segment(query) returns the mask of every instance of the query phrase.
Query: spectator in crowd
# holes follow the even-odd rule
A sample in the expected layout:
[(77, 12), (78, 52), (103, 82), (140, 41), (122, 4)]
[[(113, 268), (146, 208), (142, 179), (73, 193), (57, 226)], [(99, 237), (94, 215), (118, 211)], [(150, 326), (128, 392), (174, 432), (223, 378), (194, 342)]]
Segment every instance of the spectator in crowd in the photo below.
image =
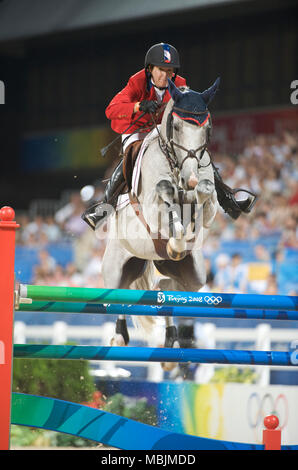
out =
[(229, 285), (227, 276), (227, 272), (230, 261), (230, 257), (224, 253), (220, 253), (217, 257), (215, 261), (216, 265), (216, 270), (215, 275), (213, 281), (215, 289), (219, 292), (224, 292), (228, 290), (229, 289)]
[(52, 256), (45, 250), (41, 250), (39, 253), (39, 258), (40, 262), (39, 267), (40, 265), (41, 270), (47, 274), (49, 274), (53, 273), (56, 267), (56, 263), (57, 264), (53, 256)]
[(25, 245), (35, 246), (47, 244), (46, 225), (45, 220), (41, 215), (36, 215), (33, 220), (26, 224), (22, 232), (21, 237)]
[(286, 222), (283, 230), (279, 244), (280, 247), (289, 248), (298, 248), (297, 229), (297, 225), (296, 221), (294, 217), (290, 217)]
[(229, 266), (227, 271), (229, 282), (229, 288), (230, 292), (246, 293), (248, 284), (248, 276), (247, 265), (243, 261), (241, 255), (236, 252), (231, 258), (231, 262)]
[(79, 236), (83, 234), (86, 228), (81, 218), (81, 214), (85, 207), (79, 192), (73, 192), (71, 195), (69, 203), (68, 203), (56, 212), (55, 217), (56, 221), (63, 230), (71, 236)]
[(48, 285), (59, 286), (67, 286), (68, 284), (69, 279), (66, 275), (65, 269), (64, 269), (62, 265), (58, 264), (57, 264), (54, 271), (50, 277), (49, 275), (48, 281)]
[(264, 245), (258, 244), (254, 246), (254, 254), (257, 262), (258, 261), (265, 262), (269, 262), (271, 261), (271, 257), (269, 252)]
[(61, 241), (62, 237), (61, 229), (60, 228), (55, 222), (55, 220), (53, 216), (48, 216), (45, 218), (45, 222), (44, 231), (47, 237), (49, 243), (55, 243)]
[(277, 295), (278, 293), (278, 287), (276, 277), (274, 274), (270, 274), (268, 278), (266, 284), (265, 290), (262, 293), (262, 294), (267, 295)]
[(68, 281), (67, 284), (70, 287), (85, 287), (85, 281), (84, 277), (80, 271), (77, 268), (75, 264), (71, 262), (67, 264), (66, 269), (66, 276)]
[(89, 261), (85, 267), (83, 274), (84, 276), (89, 278), (92, 277), (100, 276), (101, 272), (102, 261), (103, 255), (103, 250), (99, 248), (95, 247), (97, 248), (94, 248), (91, 254)]
[(242, 257), (236, 253), (230, 259), (226, 254), (222, 254), (218, 257), (216, 261), (217, 267), (217, 271), (214, 278), (214, 284), (216, 288), (219, 292), (225, 292), (246, 293), (247, 291), (248, 278), (247, 267), (242, 261)]

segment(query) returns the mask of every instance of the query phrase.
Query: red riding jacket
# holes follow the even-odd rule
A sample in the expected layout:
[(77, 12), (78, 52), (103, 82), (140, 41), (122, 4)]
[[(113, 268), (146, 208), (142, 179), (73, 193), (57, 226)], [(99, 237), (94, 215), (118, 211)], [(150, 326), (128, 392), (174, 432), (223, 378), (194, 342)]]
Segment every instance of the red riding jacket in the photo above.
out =
[[(144, 68), (130, 78), (125, 88), (118, 93), (112, 100), (106, 109), (106, 117), (111, 120), (111, 126), (114, 131), (118, 133), (123, 133), (132, 122), (140, 116), (142, 112), (133, 113), (135, 103), (145, 100), (157, 100), (155, 89), (150, 80), (148, 82)], [(147, 112), (135, 125), (130, 127), (127, 133), (131, 133), (150, 121), (151, 117)], [(175, 86), (186, 86), (186, 80), (177, 74), (175, 81)], [(170, 93), (166, 89), (163, 98), (162, 103), (167, 103), (171, 98)], [(157, 123), (161, 123), (162, 113), (158, 116)]]

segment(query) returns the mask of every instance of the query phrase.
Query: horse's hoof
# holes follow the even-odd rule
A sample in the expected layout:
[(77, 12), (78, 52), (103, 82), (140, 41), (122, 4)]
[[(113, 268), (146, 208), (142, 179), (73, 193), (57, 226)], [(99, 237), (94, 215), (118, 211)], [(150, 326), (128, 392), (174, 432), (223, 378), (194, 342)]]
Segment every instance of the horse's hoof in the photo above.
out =
[[(173, 370), (173, 369), (177, 367), (178, 363), (174, 362), (165, 362), (161, 363), (162, 370), (169, 372)], [(166, 339), (165, 346), (165, 347), (176, 348), (180, 348), (180, 345), (178, 341), (173, 338), (169, 337)], [(174, 327), (168, 327), (168, 331), (173, 335), (175, 334), (176, 330), (176, 327), (172, 326)], [(175, 330), (171, 330), (169, 329), (174, 328)]]
[(213, 182), (207, 179), (204, 179), (199, 182), (196, 187), (197, 191), (201, 193), (211, 195), (215, 188), (215, 186)]
[[(184, 259), (187, 254), (187, 251), (184, 249), (180, 251), (178, 251), (171, 246), (171, 239), (167, 242), (166, 249), (167, 253), (170, 259), (174, 261), (179, 261), (183, 259)], [(186, 241), (185, 244), (186, 246)]]
[(113, 346), (126, 346), (125, 340), (121, 334), (118, 334), (114, 335), (110, 342), (110, 345)]
[(164, 362), (166, 363), (161, 363), (161, 366), (164, 371), (169, 372), (173, 370), (177, 365), (177, 363), (171, 362)]

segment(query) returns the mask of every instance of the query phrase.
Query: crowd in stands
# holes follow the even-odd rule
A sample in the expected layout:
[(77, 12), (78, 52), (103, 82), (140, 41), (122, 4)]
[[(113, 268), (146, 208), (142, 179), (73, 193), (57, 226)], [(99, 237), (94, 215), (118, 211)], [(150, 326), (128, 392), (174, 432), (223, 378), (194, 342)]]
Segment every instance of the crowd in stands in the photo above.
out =
[[(277, 281), (275, 266), (284, 259), (284, 253), (288, 249), (298, 253), (298, 233), (297, 228), (298, 210), (298, 133), (285, 131), (281, 136), (258, 135), (244, 144), (243, 151), (237, 157), (223, 154), (212, 154), (213, 160), (225, 182), (233, 188), (242, 187), (253, 191), (260, 196), (251, 214), (241, 216), (235, 222), (219, 208), (215, 221), (204, 242), (204, 251), (208, 276), (206, 289), (210, 291), (227, 292), (248, 292), (249, 272), (248, 260), (236, 250), (238, 246), (245, 241), (254, 243), (254, 261), (259, 261), (264, 273), (263, 279), (256, 277), (256, 292), (270, 294), (281, 293)], [(33, 219), (22, 213), (18, 218), (21, 228), (17, 234), (17, 245), (38, 249), (39, 261), (35, 266), (32, 282), (41, 285), (57, 285), (93, 287), (103, 287), (101, 272), (101, 265), (106, 243), (105, 239), (96, 238), (93, 231), (82, 221), (81, 215), (88, 203), (83, 200), (81, 192), (77, 191), (70, 197), (69, 202), (50, 216), (36, 215)], [(48, 245), (72, 242), (74, 256), (72, 261), (63, 266), (49, 253)], [(221, 249), (224, 242), (232, 242), (234, 250), (228, 253)], [(93, 198), (99, 200), (102, 195), (103, 187), (99, 187)], [(270, 249), (262, 241), (274, 238), (274, 243)], [(215, 252), (217, 258), (210, 262)], [(297, 291), (292, 291), (287, 293), (297, 295)], [(296, 272), (296, 285), (298, 276)]]

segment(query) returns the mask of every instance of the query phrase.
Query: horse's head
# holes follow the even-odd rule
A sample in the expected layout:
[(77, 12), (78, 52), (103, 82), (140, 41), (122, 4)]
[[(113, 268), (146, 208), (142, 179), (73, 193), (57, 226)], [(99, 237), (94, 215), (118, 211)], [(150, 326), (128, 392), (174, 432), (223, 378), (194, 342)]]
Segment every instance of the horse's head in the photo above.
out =
[(220, 79), (218, 77), (213, 85), (202, 93), (196, 92), (188, 88), (177, 88), (171, 80), (168, 81), (168, 89), (172, 99), (169, 103), (165, 111), (162, 126), (162, 130), (163, 136), (172, 155), (173, 155), (180, 170), (180, 176), (182, 184), (185, 190), (189, 190), (194, 188), (198, 182), (198, 173), (200, 166), (200, 160), (209, 141), (212, 127), (211, 116), (208, 107), (218, 88)]

